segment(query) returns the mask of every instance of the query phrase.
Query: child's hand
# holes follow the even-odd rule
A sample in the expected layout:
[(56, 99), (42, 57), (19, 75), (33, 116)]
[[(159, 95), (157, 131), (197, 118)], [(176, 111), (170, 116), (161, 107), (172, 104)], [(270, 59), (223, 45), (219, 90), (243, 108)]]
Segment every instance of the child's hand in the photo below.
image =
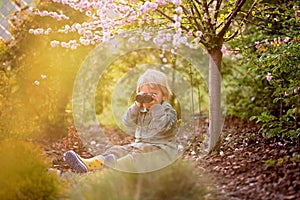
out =
[(139, 108), (143, 107), (142, 106), (142, 104), (137, 101), (135, 101), (135, 105)]
[(143, 105), (148, 109), (150, 109), (153, 105), (160, 104), (161, 104), (160, 99), (159, 99), (157, 94), (155, 93), (152, 94), (152, 98), (153, 100), (152, 101), (148, 103), (144, 103)]

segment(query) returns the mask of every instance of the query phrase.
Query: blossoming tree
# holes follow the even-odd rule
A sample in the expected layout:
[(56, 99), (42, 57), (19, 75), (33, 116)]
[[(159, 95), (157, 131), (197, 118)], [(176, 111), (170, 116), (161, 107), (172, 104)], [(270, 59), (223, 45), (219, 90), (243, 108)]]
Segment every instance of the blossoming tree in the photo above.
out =
[(194, 48), (205, 48), (210, 56), (209, 73), (209, 94), (210, 98), (209, 129), (210, 140), (209, 141), (209, 151), (212, 151), (217, 146), (221, 129), (221, 78), (220, 78), (222, 55), (226, 49), (223, 44), (238, 35), (245, 20), (248, 16), (253, 14), (252, 9), (256, 5), (256, 1), (248, 3), (244, 0), (230, 0), (226, 1), (218, 0), (126, 0), (52, 0), (53, 2), (68, 6), (86, 15), (85, 19), (72, 24), (68, 24), (69, 16), (61, 10), (45, 11), (36, 9), (32, 9), (33, 13), (42, 16), (48, 16), (60, 20), (66, 20), (66, 25), (58, 29), (53, 30), (53, 27), (37, 27), (28, 31), (33, 34), (48, 34), (52, 32), (71, 33), (77, 33), (78, 37), (68, 41), (59, 41), (55, 40), (50, 43), (54, 47), (59, 46), (67, 48), (74, 49), (81, 45), (95, 45), (107, 41), (114, 36), (122, 34), (127, 31), (138, 28), (145, 30), (142, 34), (146, 40), (152, 39), (154, 43), (162, 44), (169, 38), (163, 35), (158, 31), (158, 36), (152, 36), (146, 31), (150, 29), (163, 30), (173, 30), (173, 34), (171, 39), (175, 50), (179, 45), (184, 44)]

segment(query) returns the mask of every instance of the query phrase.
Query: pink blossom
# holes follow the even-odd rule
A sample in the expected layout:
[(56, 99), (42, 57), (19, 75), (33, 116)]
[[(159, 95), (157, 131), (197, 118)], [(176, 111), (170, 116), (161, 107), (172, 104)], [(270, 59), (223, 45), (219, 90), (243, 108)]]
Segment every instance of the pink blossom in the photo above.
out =
[(158, 4), (153, 2), (152, 1), (149, 5), (150, 9), (154, 10), (158, 8)]
[(74, 27), (78, 30), (81, 28), (81, 24), (77, 23), (73, 25), (75, 26)]
[(187, 44), (188, 39), (186, 38), (188, 37), (181, 37), (180, 39), (180, 43), (185, 44)]
[(144, 32), (142, 34), (143, 38), (144, 36), (144, 41), (149, 41), (151, 38), (152, 37), (150, 33)]
[(208, 23), (209, 22), (209, 18), (207, 14), (205, 12), (204, 15), (204, 21)]
[(68, 19), (70, 18), (62, 13), (62, 12), (59, 14), (55, 12), (41, 11), (37, 9), (36, 9), (34, 13), (35, 14), (41, 16), (47, 16), (57, 19), (59, 21), (63, 19), (69, 20)]
[(267, 73), (266, 78), (268, 82), (272, 81), (273, 75), (272, 77), (271, 73)]
[(180, 41), (175, 39), (174, 38), (173, 42), (172, 42), (174, 47), (176, 47), (180, 46)]
[(95, 35), (93, 39), (93, 41), (97, 42), (95, 43), (99, 43), (103, 40), (102, 39), (99, 35)]
[(108, 41), (111, 37), (111, 33), (108, 31), (103, 33), (102, 41)]
[(70, 44), (65, 42), (61, 42), (61, 47), (65, 48), (69, 48), (70, 46)]
[(49, 13), (48, 11), (41, 11), (43, 12), (38, 11), (37, 13), (41, 15), (39, 16), (44, 16), (51, 15), (52, 14), (53, 16), (53, 12)]
[(37, 80), (35, 80), (34, 83), (34, 85), (39, 86), (40, 84), (41, 83)]
[(255, 46), (258, 50), (261, 46), (261, 43), (258, 41), (255, 42)]
[(173, 25), (174, 28), (180, 28), (181, 27), (181, 23), (178, 21), (176, 21)]
[(166, 41), (164, 39), (160, 37), (157, 37), (153, 39), (153, 42), (156, 44), (161, 45)]
[(48, 35), (52, 30), (53, 29), (49, 28), (45, 31), (44, 30), (44, 34)]
[(173, 17), (174, 21), (179, 22), (181, 21), (181, 17), (180, 17), (176, 14), (175, 13)]
[(51, 47), (55, 47), (59, 46), (60, 42), (56, 40), (54, 40), (50, 42)]
[(160, 23), (160, 19), (156, 19), (155, 18), (154, 23)]
[(224, 44), (221, 49), (221, 50), (224, 55), (228, 55), (232, 54), (232, 51), (227, 49), (227, 48)]
[(222, 45), (221, 51), (224, 55), (227, 50), (226, 46), (224, 45)]
[(128, 42), (131, 43), (135, 43), (136, 42), (136, 38), (132, 37), (128, 39)]
[(172, 3), (179, 6), (182, 5), (182, 0), (172, 0)]
[(60, 1), (64, 4), (68, 4), (71, 3), (70, 0), (62, 0)]
[(139, 19), (138, 22), (139, 26), (140, 25), (144, 24), (144, 20), (143, 19)]
[(267, 38), (265, 41), (265, 44), (270, 44), (269, 40)]
[(69, 25), (65, 25), (65, 30), (70, 30), (71, 27)]
[(88, 40), (82, 37), (80, 37), (80, 43), (83, 45), (88, 46), (90, 44), (90, 40)]
[(183, 11), (182, 7), (177, 7), (175, 10), (176, 13), (181, 14), (183, 13)]
[(166, 4), (166, 0), (157, 0), (156, 3), (160, 5), (162, 5)]
[(149, 12), (150, 10), (154, 10), (158, 8), (158, 4), (154, 2), (151, 2), (147, 1), (140, 7), (140, 11), (143, 13)]
[(290, 41), (290, 37), (285, 37), (283, 41), (284, 42), (286, 43)]
[(202, 36), (203, 32), (202, 34), (202, 31), (197, 31), (196, 34), (196, 36)]
[(89, 39), (92, 39), (93, 37), (93, 33), (89, 30), (85, 32), (85, 37)]
[(122, 29), (118, 29), (117, 32), (118, 35), (122, 35), (124, 32), (124, 30)]
[(172, 40), (172, 34), (168, 33), (165, 35), (166, 41), (168, 41), (168, 42)]
[(199, 43), (201, 39), (198, 37), (194, 39), (194, 42)]
[(78, 42), (75, 40), (71, 40), (67, 43), (69, 43), (69, 48), (72, 50), (78, 49), (76, 48), (80, 45), (76, 43)]
[(127, 20), (130, 24), (131, 23), (135, 21), (137, 17), (135, 14), (133, 14), (129, 16)]
[(277, 144), (278, 146), (282, 146), (284, 145), (280, 142), (278, 142)]
[(31, 29), (30, 28), (29, 33), (31, 33), (35, 35), (39, 35), (44, 33), (45, 32), (43, 28), (39, 28), (35, 29)]
[(173, 55), (177, 55), (176, 49), (174, 47), (173, 49), (172, 47), (171, 52)]
[(192, 31), (190, 31), (186, 34), (188, 37), (192, 37), (193, 35)]
[(91, 17), (92, 15), (92, 14), (91, 10), (87, 10), (85, 14), (87, 15), (85, 16)]
[(83, 28), (79, 28), (78, 30), (78, 34), (82, 35), (83, 33), (84, 35), (85, 29)]

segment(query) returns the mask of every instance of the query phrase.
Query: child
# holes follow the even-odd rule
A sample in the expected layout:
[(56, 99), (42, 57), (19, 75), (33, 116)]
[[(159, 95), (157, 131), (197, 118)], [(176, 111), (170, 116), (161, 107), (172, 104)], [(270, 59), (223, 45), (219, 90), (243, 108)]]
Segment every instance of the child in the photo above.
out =
[(104, 165), (118, 169), (123, 170), (147, 171), (165, 166), (174, 160), (177, 154), (177, 147), (175, 141), (175, 133), (177, 117), (176, 116), (176, 112), (167, 101), (167, 100), (171, 93), (167, 82), (167, 78), (165, 74), (155, 70), (149, 69), (138, 79), (137, 86), (137, 93), (136, 100), (133, 105), (131, 105), (123, 116), (122, 120), (129, 133), (135, 135), (135, 140), (132, 144), (120, 146), (113, 146), (100, 155), (88, 159), (84, 159), (79, 156), (73, 151), (69, 151), (65, 153), (65, 160), (75, 171), (83, 173), (91, 170), (100, 168)]

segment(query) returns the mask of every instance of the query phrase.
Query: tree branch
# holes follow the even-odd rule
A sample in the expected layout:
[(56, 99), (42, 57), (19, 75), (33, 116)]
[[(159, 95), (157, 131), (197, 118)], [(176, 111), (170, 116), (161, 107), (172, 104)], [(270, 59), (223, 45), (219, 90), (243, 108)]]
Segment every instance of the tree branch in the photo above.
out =
[[(248, 12), (247, 11), (246, 17), (245, 15), (241, 21), (241, 26), (243, 26), (243, 25), (246, 20), (250, 15), (253, 9), (257, 3), (257, 1), (255, 1), (252, 5)], [(238, 33), (239, 30), (236, 30), (235, 33), (234, 33), (229, 37), (228, 38), (224, 38), (224, 40), (225, 42), (230, 40), (234, 38)]]
[(213, 2), (215, 0), (211, 0), (208, 4), (209, 7)]
[(225, 42), (226, 42), (232, 39), (238, 34), (238, 30), (236, 31), (228, 37), (223, 39), (224, 41)]
[[(190, 14), (188, 10), (188, 9), (183, 6), (182, 6), (184, 14), (186, 15), (186, 19), (189, 21), (190, 25), (191, 25), (195, 24), (195, 26), (194, 26), (197, 31), (199, 28), (203, 28), (201, 26), (196, 19), (196, 17), (194, 17), (194, 13), (192, 9), (191, 11), (193, 16), (191, 17), (189, 16)], [(192, 22), (194, 21), (194, 23)], [(193, 21), (192, 20), (193, 18)]]
[(236, 5), (236, 7), (229, 16), (227, 21), (223, 28), (222, 29), (218, 34), (219, 38), (223, 38), (230, 25), (232, 21), (236, 16), (237, 14), (240, 10), (246, 1), (247, 0), (240, 0), (236, 2), (237, 7)]
[(209, 14), (207, 1), (205, 0), (203, 0), (203, 2), (204, 10), (208, 18), (209, 23), (211, 23), (212, 20)]
[[(175, 21), (175, 20), (166, 14), (162, 11), (158, 9), (156, 10), (154, 10), (165, 17), (169, 20), (174, 23)], [(189, 29), (181, 25), (181, 28), (186, 31), (187, 31), (188, 33)]]
[(203, 25), (200, 20), (201, 25), (199, 24), (196, 17), (195, 16), (196, 16), (193, 10), (193, 8), (194, 8), (197, 14), (198, 18), (202, 19), (200, 18), (202, 17), (200, 12), (199, 11), (197, 7), (192, 0), (192, 7), (191, 8), (192, 14), (194, 17), (194, 20), (197, 25), (198, 29), (201, 31), (203, 31)]
[(222, 0), (217, 0), (217, 3), (215, 9), (214, 19), (216, 19), (217, 20), (220, 9), (222, 2)]

